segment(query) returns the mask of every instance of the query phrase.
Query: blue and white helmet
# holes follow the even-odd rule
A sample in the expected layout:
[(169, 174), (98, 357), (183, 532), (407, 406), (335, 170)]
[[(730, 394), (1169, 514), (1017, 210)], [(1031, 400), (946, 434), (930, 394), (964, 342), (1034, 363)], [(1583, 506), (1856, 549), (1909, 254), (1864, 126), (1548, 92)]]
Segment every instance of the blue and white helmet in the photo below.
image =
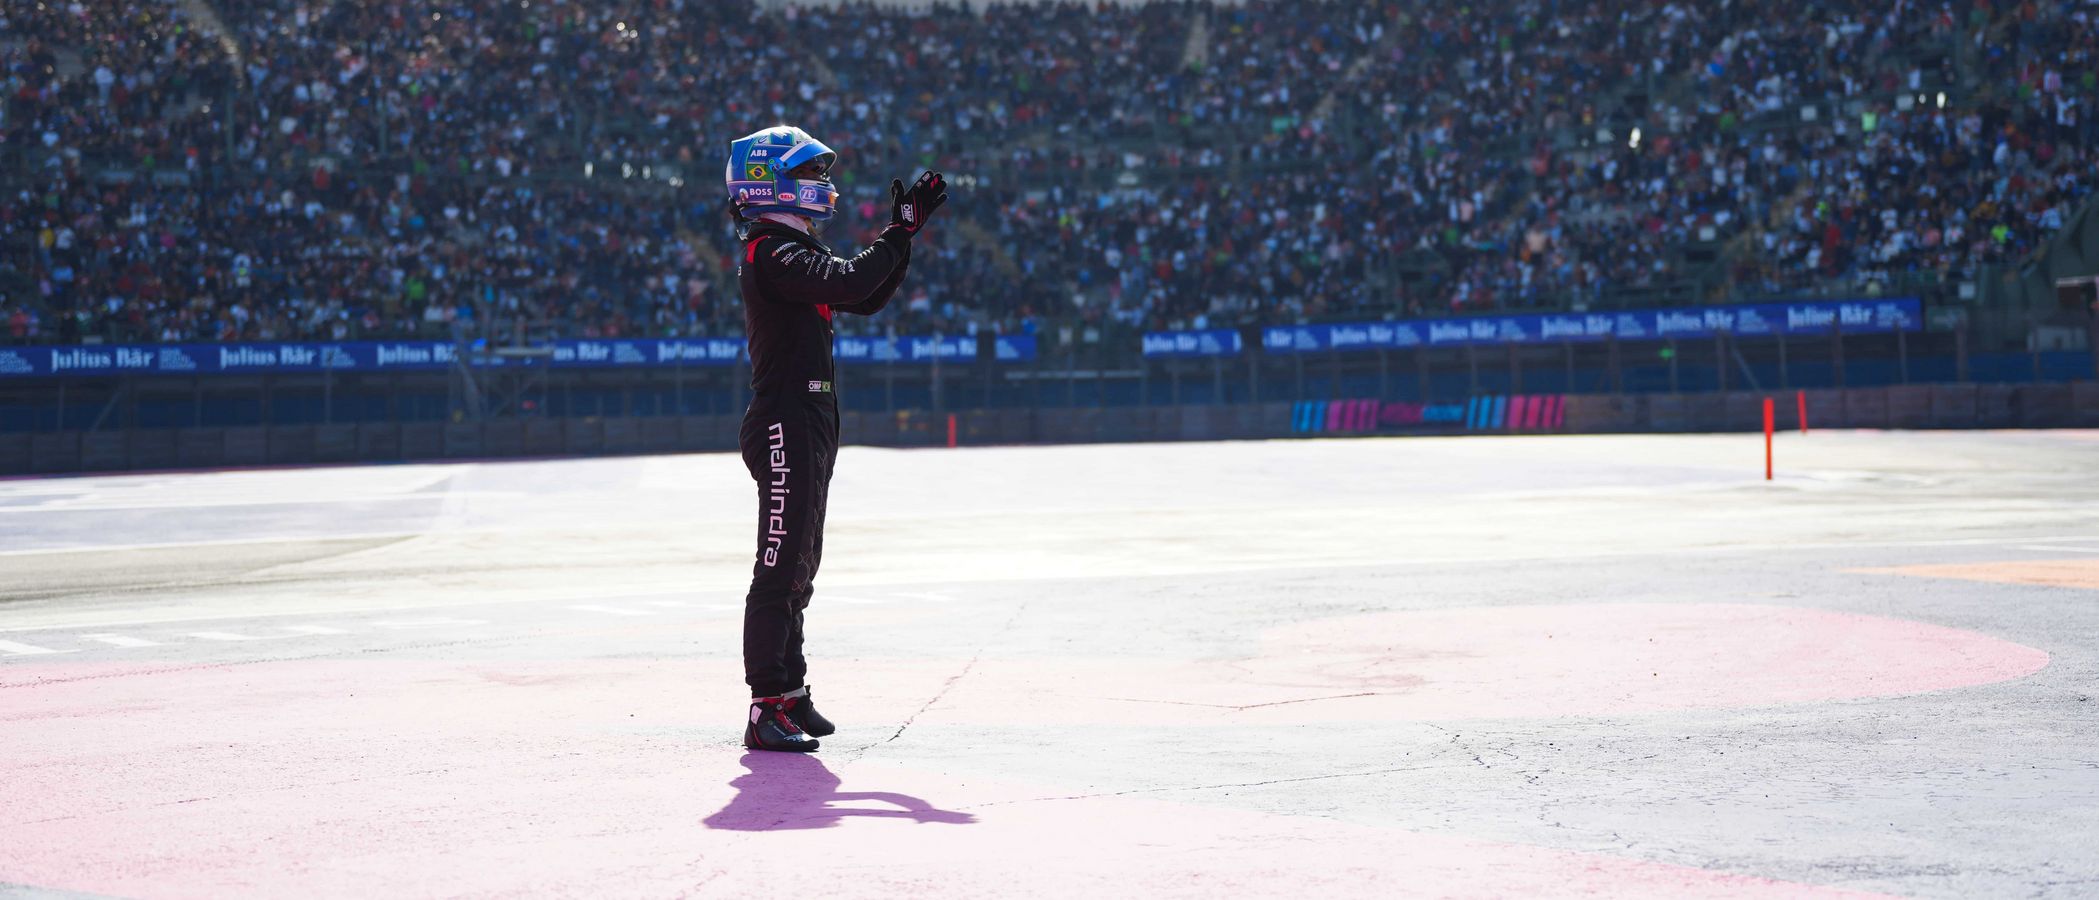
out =
[[(779, 125), (753, 133), (732, 142), (725, 177), (728, 196), (739, 218), (749, 220), (764, 212), (783, 212), (818, 220), (829, 219), (836, 208), (837, 192), (827, 175), (837, 153), (798, 127)], [(826, 174), (815, 178), (793, 178), (788, 173), (812, 161), (820, 162)]]

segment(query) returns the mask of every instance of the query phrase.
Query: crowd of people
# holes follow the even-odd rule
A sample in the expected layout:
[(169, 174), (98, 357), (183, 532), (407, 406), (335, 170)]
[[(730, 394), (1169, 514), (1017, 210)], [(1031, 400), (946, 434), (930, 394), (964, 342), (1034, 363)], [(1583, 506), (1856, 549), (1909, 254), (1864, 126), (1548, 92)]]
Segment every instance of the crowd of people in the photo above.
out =
[[(1475, 223), (1446, 233), (1473, 253), (1446, 252), (1456, 271), (1429, 284), (1435, 299), (1459, 309), (1608, 302), (1607, 294), (1669, 288), (1689, 300), (1763, 293), (1873, 291), (2023, 258), (2047, 239), (2090, 193), (2099, 92), (2049, 81), (2048, 69), (2075, 71), (2099, 49), (2088, 11), (2072, 4), (1955, 9), (1860, 1), (1823, 4), (1594, 4), (1575, 10), (1480, 16), (1451, 29), (1413, 34), (1345, 90), (1386, 111), (1391, 139), (1413, 148), (1481, 154), (1494, 161), (1467, 166), (1490, 172), (1515, 159), (1516, 190), (1475, 195), (1472, 207), (1445, 205), (1447, 223)], [(1406, 48), (1445, 47), (1436, 65), (1409, 67)]]
[(1635, 302), (1654, 291), (1699, 299), (1881, 290), (2027, 257), (2090, 196), (2099, 137), (2099, 25), (2088, 5), (1878, 2), (1496, 0), (1457, 7), (1327, 0), (964, 7), (758, 6), (750, 0), (383, 0), (371, 3), (213, 0), (204, 22), (172, 0), (66, 0), (0, 11), (0, 339), (195, 341), (298, 338), (727, 335), (741, 331), (732, 232), (716, 181), (727, 140), (776, 121), (798, 123), (840, 149), (841, 210), (826, 235), (850, 246), (886, 220), (886, 181), (932, 166), (949, 173), (957, 197), (890, 315), (841, 328), (903, 332), (1029, 331), (1049, 323), (1161, 328)]

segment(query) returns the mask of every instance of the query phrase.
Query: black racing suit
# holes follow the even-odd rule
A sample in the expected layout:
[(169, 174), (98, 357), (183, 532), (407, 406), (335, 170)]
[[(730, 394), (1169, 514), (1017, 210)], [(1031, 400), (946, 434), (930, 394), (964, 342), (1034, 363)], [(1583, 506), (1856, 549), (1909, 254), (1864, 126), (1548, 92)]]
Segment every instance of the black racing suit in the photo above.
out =
[(907, 273), (911, 233), (893, 225), (857, 257), (843, 260), (812, 236), (781, 224), (761, 220), (747, 230), (738, 275), (745, 308), (754, 397), (740, 427), (742, 457), (759, 490), (757, 557), (744, 616), (744, 665), (753, 697), (777, 696), (804, 686), (803, 619), (820, 562), (828, 486), (838, 444), (838, 408), (834, 382), (831, 316), (839, 312), (873, 316), (885, 306)]

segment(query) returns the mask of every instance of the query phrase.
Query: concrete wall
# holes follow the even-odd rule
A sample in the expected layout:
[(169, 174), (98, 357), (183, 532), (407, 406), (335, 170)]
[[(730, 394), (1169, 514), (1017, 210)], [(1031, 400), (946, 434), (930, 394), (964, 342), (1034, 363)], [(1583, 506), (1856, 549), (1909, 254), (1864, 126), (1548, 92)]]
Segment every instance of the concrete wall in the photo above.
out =
[[(2099, 427), (2099, 381), (2067, 384), (1978, 385), (1974, 384), (1916, 385), (1844, 390), (1811, 390), (1805, 392), (1809, 428), (2006, 428)], [(1752, 431), (1761, 429), (1761, 393), (1748, 392), (1688, 395), (1579, 395), (1567, 397), (1567, 432), (1653, 431), (1658, 432)], [(1784, 430), (1799, 426), (1799, 405), (1793, 392), (1774, 395), (1776, 426)]]
[[(587, 418), (484, 422), (133, 430), (0, 435), (0, 475), (334, 463), (717, 451), (735, 450), (739, 416)], [(1763, 394), (1740, 392), (1687, 395), (1573, 395), (1552, 399), (1551, 416), (1515, 416), (1393, 427), (1389, 416), (1372, 428), (1361, 401), (1346, 401), (1346, 414), (1308, 416), (1303, 404), (1289, 402), (1212, 406), (976, 410), (954, 413), (956, 440), (963, 445), (1287, 438), (1303, 434), (1704, 432), (1761, 430)], [(1806, 392), (1810, 428), (1946, 428), (2099, 427), (2099, 381), (2072, 384), (1928, 385)], [(846, 443), (889, 446), (943, 446), (947, 440), (947, 414), (920, 412), (844, 413), (841, 425)], [(1794, 393), (1776, 396), (1776, 425), (1785, 430), (1799, 426)], [(1542, 397), (1501, 398), (1508, 410), (1536, 408)]]

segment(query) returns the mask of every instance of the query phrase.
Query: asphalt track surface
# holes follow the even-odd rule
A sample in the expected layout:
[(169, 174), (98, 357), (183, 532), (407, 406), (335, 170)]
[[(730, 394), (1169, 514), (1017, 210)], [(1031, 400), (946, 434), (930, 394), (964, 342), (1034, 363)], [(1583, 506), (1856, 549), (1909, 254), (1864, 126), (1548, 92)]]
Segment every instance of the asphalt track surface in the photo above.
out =
[(1763, 482), (1760, 436), (1388, 439), (901, 451), (848, 447), (837, 467), (824, 572), (809, 620), (815, 696), (843, 729), (813, 756), (746, 753), (737, 637), (756, 497), (737, 459), (723, 455), (0, 481), (0, 896), (1069, 896), (1430, 895), (2083, 897), (2099, 893), (2099, 432), (1820, 433), (1779, 437), (1779, 480)]

